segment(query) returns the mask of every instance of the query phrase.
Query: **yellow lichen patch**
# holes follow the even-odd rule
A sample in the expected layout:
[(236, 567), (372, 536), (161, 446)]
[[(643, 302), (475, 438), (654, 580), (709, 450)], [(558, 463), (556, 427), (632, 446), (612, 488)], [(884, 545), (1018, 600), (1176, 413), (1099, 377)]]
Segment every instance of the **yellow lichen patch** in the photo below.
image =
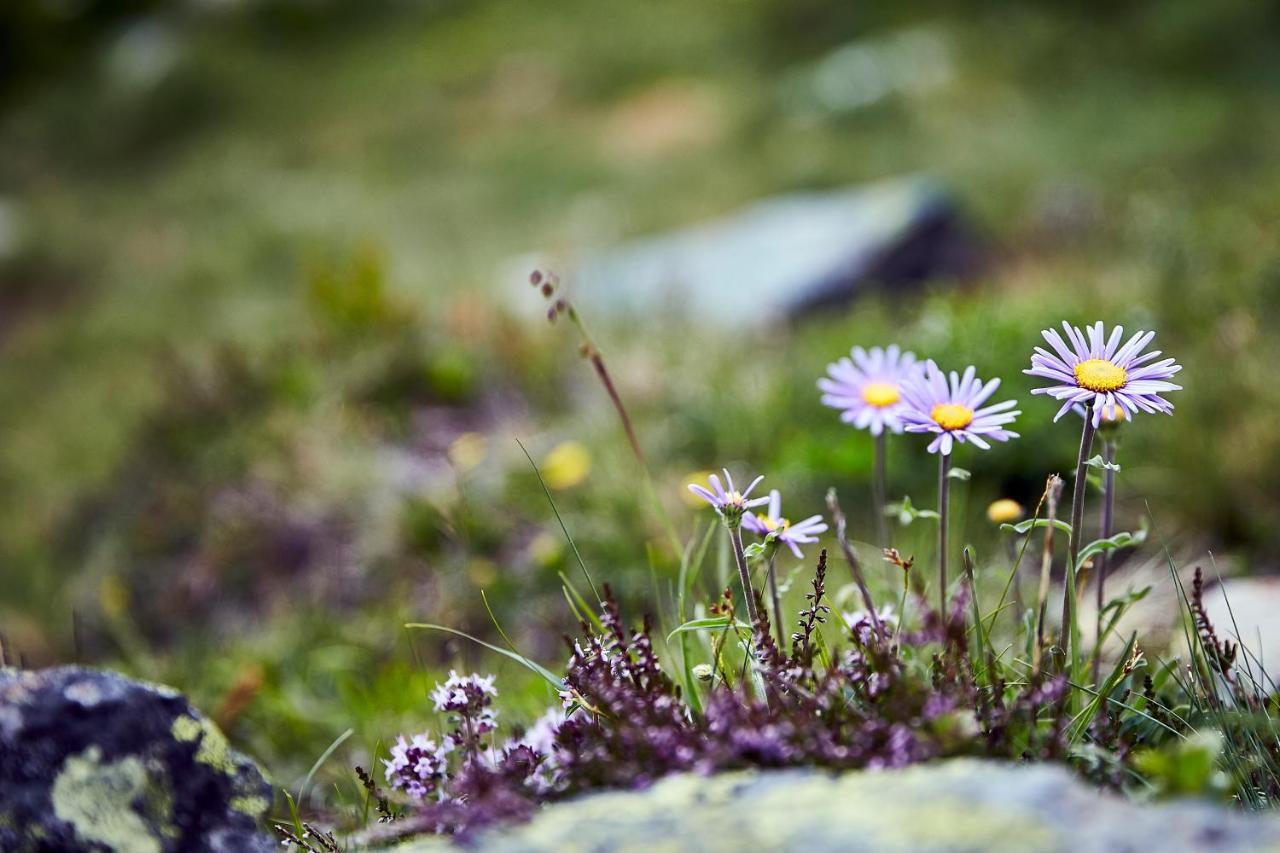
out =
[(176, 718), (170, 730), (177, 740), (191, 742), (199, 738), (199, 743), (195, 757), (196, 761), (228, 775), (235, 775), (237, 771), (236, 763), (231, 758), (229, 745), (224, 735), (206, 719), (199, 720), (186, 715)]
[(869, 405), (879, 408), (891, 406), (900, 400), (900, 393), (898, 388), (895, 384), (886, 382), (869, 382), (863, 386), (861, 393), (864, 401)]
[(139, 759), (131, 756), (109, 764), (101, 764), (101, 748), (92, 745), (80, 755), (68, 757), (51, 787), (51, 800), (55, 816), (73, 826), (79, 840), (101, 844), (119, 853), (159, 853), (162, 848), (160, 841), (152, 834), (146, 822), (133, 809), (133, 803), (148, 787), (146, 770)]
[(264, 797), (253, 795), (231, 797), (229, 804), (233, 810), (257, 818), (265, 814), (270, 807), (270, 803)]
[(199, 721), (192, 717), (184, 715), (177, 717), (171, 727), (171, 732), (175, 739), (184, 742), (191, 742), (200, 737), (202, 729)]
[(972, 422), (974, 414), (973, 410), (966, 406), (954, 403), (941, 403), (932, 408), (930, 416), (938, 425), (947, 430), (955, 430), (962, 429)]
[(1077, 363), (1073, 369), (1078, 386), (1097, 392), (1111, 392), (1124, 387), (1127, 381), (1127, 373), (1125, 369), (1105, 359), (1090, 359)]

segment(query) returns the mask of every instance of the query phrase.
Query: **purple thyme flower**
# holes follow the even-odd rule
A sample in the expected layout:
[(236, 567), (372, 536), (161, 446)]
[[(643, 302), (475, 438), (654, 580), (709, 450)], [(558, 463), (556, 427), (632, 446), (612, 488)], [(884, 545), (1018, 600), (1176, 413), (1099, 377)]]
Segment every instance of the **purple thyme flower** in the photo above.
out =
[(897, 345), (891, 345), (886, 349), (874, 347), (867, 351), (855, 346), (851, 351), (852, 359), (846, 356), (827, 366), (828, 376), (818, 380), (818, 388), (824, 392), (821, 403), (842, 410), (841, 420), (860, 429), (868, 429), (873, 436), (878, 436), (886, 429), (894, 433), (902, 433), (902, 385), (918, 377), (922, 367), (912, 352), (901, 352)]
[(461, 676), (452, 669), (448, 680), (434, 688), (431, 695), (435, 710), (451, 714), (458, 727), (448, 738), (454, 745), (462, 747), (471, 755), (477, 751), (480, 736), (493, 731), (497, 728), (496, 718), (497, 712), (490, 707), (497, 694), (494, 675), (482, 677), (476, 674)]
[(787, 545), (797, 558), (804, 558), (798, 544), (809, 544), (819, 541), (814, 534), (825, 532), (829, 527), (822, 520), (822, 515), (814, 515), (794, 524), (781, 515), (780, 493), (777, 489), (770, 491), (766, 512), (754, 515), (749, 513), (743, 516), (743, 527), (764, 538), (778, 530), (775, 541)]
[(420, 800), (436, 792), (443, 796), (442, 786), (448, 775), (447, 756), (451, 748), (448, 742), (438, 745), (424, 735), (415, 735), (409, 743), (402, 734), (391, 749), (391, 760), (384, 760), (387, 781), (393, 789), (403, 790), (412, 798)]
[(1003, 441), (1018, 437), (1018, 433), (1002, 428), (1015, 420), (1021, 411), (1012, 410), (1017, 401), (1011, 400), (985, 407), (980, 407), (1000, 385), (1000, 379), (994, 379), (984, 384), (976, 378), (974, 366), (967, 367), (963, 376), (952, 370), (950, 380), (930, 359), (921, 378), (903, 385), (903, 398), (906, 405), (900, 416), (907, 432), (920, 433), (934, 433), (938, 436), (928, 446), (928, 452), (950, 455), (955, 441), (971, 443), (984, 450), (990, 447), (987, 439)]
[(1160, 395), (1182, 387), (1167, 381), (1182, 369), (1170, 358), (1153, 361), (1161, 354), (1159, 350), (1143, 353), (1154, 337), (1154, 332), (1139, 331), (1121, 346), (1123, 327), (1117, 325), (1107, 337), (1102, 321), (1086, 328), (1087, 335), (1064, 321), (1062, 325), (1069, 345), (1055, 329), (1044, 330), (1042, 334), (1055, 352), (1037, 346), (1026, 374), (1051, 380), (1056, 384), (1032, 390), (1032, 394), (1047, 394), (1063, 403), (1054, 420), (1060, 419), (1074, 404), (1093, 405), (1093, 427), (1101, 425), (1104, 411), (1118, 405), (1130, 416), (1139, 412), (1172, 414), (1173, 406)]
[(711, 490), (691, 483), (688, 488), (691, 492), (707, 501), (730, 527), (738, 526), (746, 510), (769, 502), (769, 497), (747, 499), (755, 487), (763, 479), (763, 475), (756, 477), (745, 490), (740, 493), (736, 490), (733, 480), (727, 469), (722, 469), (729, 489), (723, 488), (719, 479), (714, 473), (708, 477)]

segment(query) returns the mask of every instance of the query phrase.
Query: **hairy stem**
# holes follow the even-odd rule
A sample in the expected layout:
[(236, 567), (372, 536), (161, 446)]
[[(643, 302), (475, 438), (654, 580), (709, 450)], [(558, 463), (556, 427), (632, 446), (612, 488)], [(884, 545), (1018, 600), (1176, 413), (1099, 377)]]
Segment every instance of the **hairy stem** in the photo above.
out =
[(1064, 582), (1064, 601), (1059, 645), (1064, 651), (1070, 648), (1071, 660), (1075, 660), (1079, 654), (1078, 644), (1070, 641), (1078, 637), (1078, 630), (1076, 608), (1077, 560), (1082, 541), (1085, 488), (1087, 484), (1086, 470), (1095, 430), (1093, 424), (1093, 404), (1086, 407), (1076, 470), (1071, 509), (1071, 528), (1068, 539), (1068, 553), (1067, 572)]
[(840, 507), (835, 489), (831, 487), (826, 494), (826, 502), (834, 523), (837, 538), (850, 569), (854, 581), (857, 586), (878, 637), (885, 634), (860, 565), (860, 561), (847, 539), (847, 520)]
[(883, 431), (874, 439), (873, 507), (878, 543), (882, 548), (891, 547), (889, 526), (885, 511), (887, 488), (887, 434)]
[(733, 553), (736, 560), (746, 602), (748, 615), (752, 626), (758, 621), (758, 614), (754, 591), (752, 587), (739, 527), (729, 527), (729, 534)]
[(939, 616), (945, 623), (947, 610), (947, 570), (948, 524), (950, 454), (940, 454), (939, 465), (938, 501), (939, 505), (938, 561), (939, 567)]
[[(1096, 574), (1096, 600), (1097, 622), (1092, 666), (1095, 680), (1100, 680), (1100, 661), (1103, 642), (1103, 610), (1105, 606), (1105, 587), (1109, 558), (1108, 552), (1104, 551), (1095, 556)], [(1103, 504), (1101, 514), (1101, 523), (1100, 538), (1111, 538), (1113, 531), (1114, 496), (1115, 488), (1115, 472), (1107, 466), (1103, 473)], [(1102, 457), (1109, 466), (1114, 462), (1115, 444), (1104, 436)]]
[(1047, 525), (1045, 529), (1041, 566), (1036, 627), (1033, 649), (1033, 673), (1038, 674), (1040, 670), (1042, 649), (1045, 635), (1045, 623), (1050, 582), (1050, 577), (1053, 555), (1053, 541), (1057, 518), (1057, 509), (1063, 481), (1054, 473), (1047, 481), (1045, 495)]
[(683, 546), (672, 521), (656, 490), (651, 472), (631, 420), (599, 350), (590, 336), (583, 321), (573, 305), (569, 304), (567, 313), (570, 320), (577, 330), (583, 342), (582, 353), (589, 358), (619, 417), (633, 454), (640, 466), (647, 495), (667, 534), (677, 557), (681, 554)]

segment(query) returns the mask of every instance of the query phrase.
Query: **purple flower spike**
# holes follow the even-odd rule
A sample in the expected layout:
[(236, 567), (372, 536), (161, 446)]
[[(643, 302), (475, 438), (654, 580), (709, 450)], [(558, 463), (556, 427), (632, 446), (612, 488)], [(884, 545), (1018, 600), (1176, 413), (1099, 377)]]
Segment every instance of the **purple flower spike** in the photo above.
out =
[(763, 479), (763, 475), (756, 477), (744, 491), (738, 492), (727, 469), (722, 469), (728, 488), (723, 488), (718, 477), (713, 474), (709, 476), (710, 489), (690, 483), (689, 490), (705, 500), (715, 509), (729, 527), (738, 527), (747, 509), (767, 503), (768, 497), (748, 499), (751, 492)]
[(1093, 427), (1101, 426), (1105, 413), (1114, 412), (1117, 405), (1129, 417), (1139, 412), (1171, 414), (1174, 406), (1160, 395), (1182, 387), (1167, 381), (1182, 369), (1171, 357), (1155, 361), (1162, 354), (1159, 350), (1143, 353), (1154, 337), (1154, 332), (1139, 331), (1122, 345), (1123, 327), (1117, 325), (1108, 336), (1101, 321), (1087, 328), (1086, 333), (1063, 321), (1066, 340), (1054, 329), (1041, 332), (1053, 351), (1037, 346), (1026, 374), (1050, 380), (1054, 384), (1033, 390), (1032, 394), (1046, 394), (1063, 403), (1054, 420), (1056, 421), (1075, 405), (1093, 406)]
[(797, 558), (803, 558), (803, 554), (798, 545), (818, 542), (816, 534), (824, 532), (829, 528), (820, 515), (814, 515), (794, 524), (781, 515), (781, 503), (780, 494), (777, 489), (770, 491), (766, 512), (758, 514), (746, 514), (743, 518), (743, 527), (764, 538), (778, 530), (775, 541), (787, 545)]
[(1002, 428), (1014, 421), (1021, 412), (1013, 409), (1017, 401), (1010, 400), (985, 407), (981, 406), (998, 388), (1000, 380), (995, 378), (984, 384), (976, 376), (974, 366), (967, 367), (962, 376), (953, 370), (948, 378), (932, 360), (926, 362), (924, 376), (904, 386), (903, 395), (906, 406), (901, 416), (906, 432), (933, 433), (937, 436), (928, 446), (929, 453), (951, 454), (955, 442), (970, 443), (984, 450), (991, 448), (987, 440), (1004, 441), (1018, 437), (1018, 433)]
[(841, 420), (860, 429), (868, 429), (874, 437), (887, 430), (894, 433), (902, 433), (903, 425), (900, 415), (904, 407), (902, 396), (903, 385), (919, 376), (922, 367), (912, 352), (902, 352), (896, 344), (884, 349), (874, 347), (867, 351), (855, 346), (849, 355), (827, 366), (828, 376), (818, 380), (818, 388), (824, 392), (820, 401), (825, 405), (842, 410)]

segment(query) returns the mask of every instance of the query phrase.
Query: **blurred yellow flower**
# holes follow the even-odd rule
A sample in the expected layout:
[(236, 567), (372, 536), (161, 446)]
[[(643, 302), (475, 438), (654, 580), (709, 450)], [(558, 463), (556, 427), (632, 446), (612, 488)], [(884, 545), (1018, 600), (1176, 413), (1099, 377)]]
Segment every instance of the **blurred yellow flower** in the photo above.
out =
[(544, 568), (555, 564), (560, 558), (563, 551), (563, 538), (545, 531), (536, 535), (529, 544), (528, 549), (529, 556), (535, 564)]
[(993, 502), (987, 507), (987, 517), (993, 524), (1012, 523), (1022, 519), (1026, 511), (1018, 502), (1004, 497)]
[(460, 472), (464, 473), (472, 470), (481, 465), (487, 456), (488, 448), (488, 441), (484, 435), (474, 432), (465, 432), (457, 437), (450, 445), (447, 452), (450, 463)]
[(678, 491), (683, 502), (691, 508), (702, 508), (706, 506), (705, 500), (688, 489), (691, 484), (705, 487), (708, 478), (713, 472), (706, 470), (701, 470), (686, 474), (682, 480), (680, 489)]
[(99, 600), (104, 613), (112, 619), (118, 619), (124, 617), (129, 607), (129, 593), (126, 586), (119, 576), (113, 573), (103, 575), (99, 585)]
[(591, 455), (585, 446), (575, 441), (566, 441), (553, 448), (543, 460), (541, 472), (544, 480), (550, 488), (559, 490), (571, 488), (582, 482), (590, 473), (592, 465)]
[(477, 587), (484, 587), (490, 585), (497, 579), (498, 574), (496, 565), (492, 561), (482, 558), (476, 558), (467, 562), (466, 570), (469, 578)]

